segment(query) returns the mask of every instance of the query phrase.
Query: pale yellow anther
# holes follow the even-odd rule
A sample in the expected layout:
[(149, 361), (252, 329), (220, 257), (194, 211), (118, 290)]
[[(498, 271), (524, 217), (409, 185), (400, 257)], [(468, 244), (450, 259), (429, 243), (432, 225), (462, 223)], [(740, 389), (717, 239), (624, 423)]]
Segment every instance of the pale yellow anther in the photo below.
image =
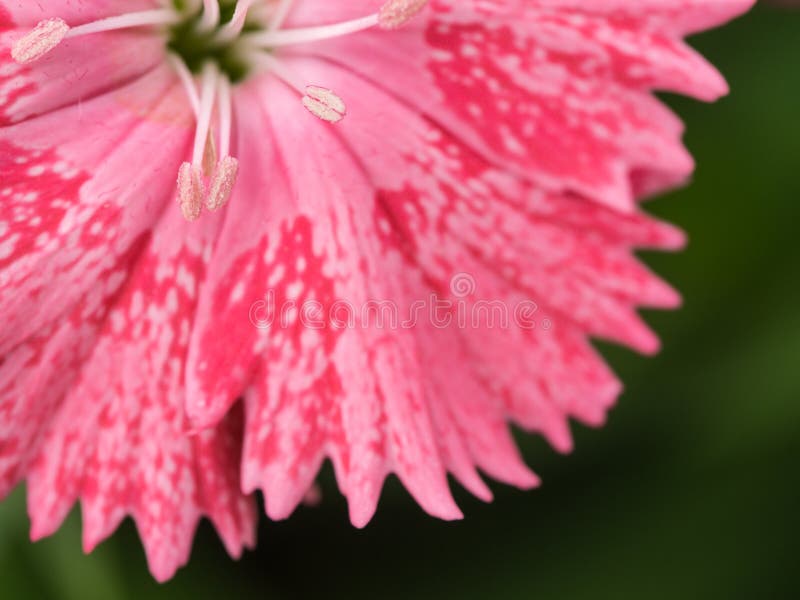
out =
[(181, 210), (185, 218), (189, 221), (194, 221), (198, 219), (202, 210), (205, 193), (205, 186), (203, 180), (202, 171), (200, 167), (194, 166), (191, 163), (185, 162), (180, 167), (178, 179), (178, 202)]
[(307, 86), (305, 90), (306, 94), (302, 100), (304, 106), (315, 116), (325, 121), (332, 123), (337, 123), (343, 119), (346, 113), (346, 106), (343, 100), (331, 90), (316, 86)]
[(389, 0), (381, 8), (378, 15), (378, 25), (383, 29), (396, 29), (404, 25), (418, 14), (427, 4), (429, 0)]
[(212, 178), (210, 190), (206, 203), (206, 207), (211, 211), (215, 211), (225, 206), (229, 200), (237, 179), (239, 166), (238, 160), (229, 156), (225, 156), (220, 162)]
[(40, 59), (59, 45), (68, 33), (70, 29), (66, 22), (59, 18), (51, 18), (38, 23), (34, 29), (13, 44), (11, 54), (14, 61), (21, 64), (27, 64)]

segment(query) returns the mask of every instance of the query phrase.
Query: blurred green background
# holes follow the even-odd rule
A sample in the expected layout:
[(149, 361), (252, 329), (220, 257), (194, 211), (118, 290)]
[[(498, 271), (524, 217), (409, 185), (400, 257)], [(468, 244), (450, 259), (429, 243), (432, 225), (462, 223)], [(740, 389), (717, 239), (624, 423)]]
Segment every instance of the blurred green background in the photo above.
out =
[(56, 536), (34, 545), (28, 541), (23, 489), (0, 505), (0, 596), (6, 598), (102, 599), (235, 597), (296, 598), (439, 597), (574, 598), (798, 598), (795, 582), (800, 534), (800, 491), (797, 462), (800, 455), (800, 73), (800, 12), (763, 7), (724, 29), (698, 36), (693, 43), (728, 76), (734, 95), (713, 107), (677, 98), (667, 99), (688, 122), (687, 142), (700, 165), (692, 186), (651, 204), (651, 210), (689, 230), (690, 250), (679, 255), (646, 255), (647, 261), (685, 294), (686, 305), (680, 312), (647, 314), (664, 339), (664, 352), (652, 360), (616, 348), (602, 347), (628, 388), (604, 430), (578, 429), (576, 453), (567, 457), (555, 455), (541, 440), (520, 435), (525, 457), (545, 481), (541, 490), (526, 493), (494, 484), (496, 501), (486, 506), (457, 488), (457, 498), (467, 517), (462, 523), (443, 523), (423, 515), (396, 482), (390, 481), (376, 518), (364, 532), (353, 529), (329, 471), (323, 477), (324, 502), (320, 508), (301, 508), (287, 523), (261, 522), (259, 549), (232, 563), (206, 523), (201, 527), (190, 565), (165, 587), (151, 581), (133, 526), (128, 522), (90, 557), (82, 556), (77, 512)]

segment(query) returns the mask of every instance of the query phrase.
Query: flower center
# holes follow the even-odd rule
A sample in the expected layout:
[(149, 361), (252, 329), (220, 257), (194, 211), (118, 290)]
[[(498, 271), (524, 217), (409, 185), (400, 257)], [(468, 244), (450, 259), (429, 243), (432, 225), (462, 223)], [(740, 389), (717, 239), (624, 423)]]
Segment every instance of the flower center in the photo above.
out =
[(196, 120), (195, 138), (191, 161), (181, 164), (178, 179), (178, 203), (187, 221), (197, 219), (205, 208), (211, 212), (226, 205), (234, 187), (239, 168), (238, 160), (230, 156), (232, 129), (231, 85), (241, 81), (255, 71), (268, 71), (298, 93), (305, 108), (316, 117), (329, 123), (339, 123), (347, 113), (344, 101), (331, 90), (302, 81), (277, 56), (281, 47), (297, 44), (305, 44), (355, 33), (375, 27), (391, 30), (401, 27), (423, 9), (428, 0), (387, 0), (376, 13), (348, 21), (300, 29), (285, 29), (283, 25), (291, 10), (294, 0), (164, 0), (164, 8), (123, 14), (72, 27), (56, 16), (43, 21), (13, 45), (11, 53), (14, 60), (22, 64), (32, 63), (55, 50), (63, 40), (106, 31), (149, 27), (165, 33), (170, 62), (183, 86)]
[(216, 63), (223, 74), (233, 83), (243, 80), (249, 72), (249, 65), (237, 47), (241, 33), (253, 33), (264, 29), (261, 20), (254, 18), (247, 18), (251, 3), (233, 0), (213, 0), (217, 7), (210, 12), (205, 9), (198, 11), (190, 0), (173, 0), (173, 5), (176, 12), (184, 17), (181, 21), (169, 27), (167, 48), (180, 58), (192, 73), (200, 74), (205, 63), (211, 61)]

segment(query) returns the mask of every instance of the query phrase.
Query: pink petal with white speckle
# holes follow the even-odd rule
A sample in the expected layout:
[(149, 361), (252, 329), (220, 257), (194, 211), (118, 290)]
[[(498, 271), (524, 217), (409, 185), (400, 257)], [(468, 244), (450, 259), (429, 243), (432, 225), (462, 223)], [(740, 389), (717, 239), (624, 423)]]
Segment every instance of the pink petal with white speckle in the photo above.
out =
[[(353, 92), (353, 119), (340, 127), (348, 148), (302, 120), (309, 133), (270, 138), (280, 152), (276, 158), (262, 152), (244, 161), (285, 164), (288, 180), (258, 168), (237, 192), (251, 202), (234, 201), (211, 270), (209, 302), (201, 304), (189, 368), (190, 412), (199, 424), (212, 423), (246, 390), (247, 431), (243, 482), (250, 488), (262, 487), (270, 516), (284, 518), (299, 503), (325, 457), (332, 457), (343, 492), (350, 497), (353, 520), (360, 525), (372, 514), (383, 475), (417, 461), (444, 465), (483, 498), (489, 494), (473, 470), (476, 464), (498, 478), (528, 487), (538, 481), (520, 464), (508, 442), (505, 415), (546, 434), (559, 449), (569, 449), (568, 415), (599, 424), (620, 387), (583, 339), (585, 329), (652, 351), (656, 341), (633, 313), (635, 305), (673, 306), (678, 296), (633, 261), (629, 253), (634, 245), (678, 247), (683, 235), (642, 217), (621, 215), (579, 199), (544, 195), (495, 169), (430, 123), (346, 72), (326, 66), (327, 78)], [(421, 380), (423, 388), (409, 391), (419, 413), (395, 416), (406, 422), (422, 416), (439, 441), (432, 447), (423, 435), (398, 448), (386, 443), (386, 414), (393, 400), (369, 389), (383, 389), (368, 373), (380, 373), (381, 357), (373, 357), (367, 332), (295, 329), (258, 332), (243, 316), (268, 290), (280, 290), (274, 302), (345, 299), (356, 306), (373, 297), (394, 298), (404, 307), (431, 292), (431, 281), (446, 289), (450, 277), (461, 269), (477, 275), (488, 298), (513, 300), (531, 292), (545, 311), (558, 306), (559, 330), (553, 334), (517, 335), (487, 331), (445, 335), (419, 324), (392, 365), (407, 379)], [(306, 191), (302, 172), (311, 147), (321, 154), (305, 168), (314, 173), (334, 172), (347, 194), (340, 196), (330, 182), (325, 193)], [(441, 488), (406, 482), (431, 512), (455, 516)], [(464, 377), (465, 392), (450, 394), (444, 384), (457, 364)], [(338, 223), (337, 244), (327, 251), (318, 228), (329, 222)], [(386, 219), (410, 225), (391, 236), (375, 236)], [(364, 158), (372, 184), (363, 183), (350, 151)], [(261, 85), (278, 113), (280, 83)], [(313, 81), (315, 63), (294, 61), (292, 67)], [(362, 461), (351, 461), (359, 436), (374, 440), (357, 452)], [(254, 247), (248, 230), (273, 232)], [(350, 413), (343, 409), (357, 389), (365, 390)], [(366, 258), (348, 258), (346, 248), (357, 245)], [(581, 218), (607, 233), (589, 235)], [(257, 91), (252, 92), (250, 115), (259, 113)], [(277, 124), (264, 118), (260, 131), (276, 131)], [(558, 384), (567, 371), (573, 374), (570, 388)], [(502, 358), (516, 347), (519, 363)], [(365, 159), (379, 152), (384, 159), (377, 165)], [(386, 341), (400, 342), (405, 334), (392, 332)], [(301, 216), (306, 201), (315, 218)], [(521, 236), (517, 230), (523, 225), (535, 234)], [(242, 141), (242, 156), (255, 146)], [(494, 263), (504, 266), (497, 274), (487, 266)], [(466, 432), (486, 441), (477, 445)]]
[[(197, 327), (189, 378), (197, 378), (189, 412), (201, 422), (213, 421), (247, 384), (243, 482), (246, 489), (263, 488), (268, 515), (284, 519), (302, 499), (325, 456), (332, 457), (342, 491), (349, 497), (353, 521), (362, 526), (373, 514), (384, 476), (393, 470), (428, 512), (450, 519), (460, 515), (448, 492), (421, 386), (424, 379), (411, 332), (308, 330), (297, 320), (289, 327), (259, 332), (246, 318), (249, 307), (270, 289), (276, 291), (276, 302), (316, 300), (328, 305), (337, 298), (361, 304), (373, 297), (401, 298), (409, 293), (400, 279), (393, 290), (390, 277), (377, 277), (378, 268), (391, 268), (391, 263), (374, 263), (380, 259), (371, 219), (374, 190), (332, 134), (309, 115), (282, 126), (283, 136), (277, 140), (277, 160), (286, 167), (283, 175), (255, 169), (241, 183), (237, 195), (253, 198), (246, 211), (232, 211), (219, 245), (220, 265), (212, 265), (208, 304), (199, 314), (215, 315)], [(297, 101), (280, 83), (270, 80), (240, 99), (252, 116), (264, 111), (261, 131), (275, 129), (282, 113)], [(241, 233), (256, 222), (262, 231), (258, 245), (242, 248)], [(231, 348), (227, 335), (240, 339), (232, 360), (219, 359)], [(314, 152), (309, 153), (302, 132), (309, 131)], [(271, 98), (267, 109), (259, 109), (264, 93)], [(329, 176), (303, 178), (299, 174), (309, 171)], [(242, 143), (243, 157), (254, 145)], [(250, 327), (249, 334), (239, 337), (241, 327)], [(394, 269), (404, 266), (395, 256)]]
[[(728, 90), (720, 76), (679, 38), (694, 18), (710, 19), (709, 6), (720, 21), (742, 11), (752, 0), (686, 2), (676, 11), (674, 2), (651, 2), (646, 10), (637, 3), (592, 3), (589, 10), (585, 2), (524, 2), (480, 3), (480, 9), (492, 17), (488, 20), (463, 3), (433, 2), (434, 9), (396, 34), (392, 44), (380, 44), (380, 32), (314, 44), (307, 52), (347, 66), (436, 120), (486, 158), (548, 189), (579, 192), (608, 205), (630, 210), (638, 190), (631, 182), (632, 175), (644, 172), (649, 179), (659, 176), (658, 188), (685, 180), (694, 164), (680, 143), (682, 125), (644, 91), (652, 89), (669, 89), (711, 100)], [(382, 65), (392, 63), (391, 77), (387, 77)]]
[(204, 513), (213, 521), (231, 553), (235, 556), (254, 541), (255, 514), (253, 502), (241, 493), (237, 467), (241, 446), (241, 415), (233, 414), (215, 428), (192, 435), (184, 413), (184, 366), (194, 310), (219, 220), (207, 219), (201, 229), (193, 228), (173, 211), (159, 223), (145, 252), (137, 258), (125, 287), (112, 306), (79, 379), (65, 399), (49, 429), (39, 459), (29, 475), (29, 501), (35, 537), (53, 532), (74, 499), (81, 498), (84, 517), (84, 544), (88, 551), (114, 530), (124, 516), (130, 514), (136, 522), (154, 575), (161, 581), (169, 578), (187, 561), (197, 521)]
[[(176, 101), (180, 96), (171, 76), (164, 70), (79, 106), (72, 106), (0, 131), (0, 141), (7, 149), (0, 158), (4, 204), (0, 241), (0, 307), (6, 323), (0, 335), (0, 352), (32, 334), (65, 311), (67, 302), (76, 302), (101, 281), (110, 286), (124, 284), (124, 277), (103, 270), (113, 266), (117, 253), (123, 253), (158, 220), (167, 201), (171, 198), (174, 175), (167, 166), (188, 142), (188, 112)], [(130, 102), (134, 101), (151, 112), (145, 120)]]
[(8, 146), (0, 161), (6, 208), (0, 241), (1, 307), (6, 320), (0, 340), (6, 358), (0, 366), (3, 424), (0, 433), (0, 493), (8, 490), (27, 471), (33, 537), (52, 534), (76, 499), (83, 500), (84, 544), (88, 551), (111, 532), (127, 513), (137, 521), (154, 575), (163, 581), (187, 560), (197, 519), (204, 514), (213, 520), (232, 555), (254, 542), (253, 503), (240, 492), (237, 466), (241, 445), (241, 426), (233, 415), (216, 428), (190, 437), (184, 416), (183, 364), (205, 260), (216, 237), (216, 220), (207, 221), (205, 243), (199, 229), (192, 229), (186, 247), (175, 247), (177, 230), (190, 227), (166, 208), (172, 206), (174, 175), (189, 138), (188, 116), (172, 77), (162, 70), (119, 90), (74, 107), (55, 112), (0, 131), (0, 145)]

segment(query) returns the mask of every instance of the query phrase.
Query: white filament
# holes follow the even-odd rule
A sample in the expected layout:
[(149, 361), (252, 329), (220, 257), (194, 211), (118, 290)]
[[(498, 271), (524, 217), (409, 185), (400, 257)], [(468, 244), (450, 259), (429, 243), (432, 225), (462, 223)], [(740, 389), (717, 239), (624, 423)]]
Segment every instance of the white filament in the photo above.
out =
[(304, 85), (295, 75), (291, 70), (286, 68), (280, 61), (270, 54), (260, 53), (251, 53), (248, 57), (255, 63), (257, 63), (267, 70), (271, 72), (290, 87), (302, 95), (305, 95)]
[(89, 23), (71, 28), (65, 37), (72, 38), (90, 34), (149, 25), (169, 25), (177, 23), (180, 19), (180, 15), (171, 9), (159, 9), (155, 10), (136, 12), (102, 19)]
[(223, 158), (229, 156), (231, 143), (232, 131), (232, 112), (231, 89), (230, 83), (227, 77), (221, 76), (218, 83), (218, 105), (219, 117), (220, 139), (220, 154)]
[(184, 88), (196, 118), (199, 119), (200, 107), (200, 101), (195, 82), (191, 73), (183, 60), (175, 54), (169, 54), (168, 59), (175, 70)]
[(220, 7), (217, 0), (203, 0), (203, 12), (200, 24), (200, 28), (204, 31), (210, 31), (214, 29), (219, 25), (220, 19)]
[(368, 29), (378, 25), (378, 14), (368, 16), (340, 23), (322, 26), (261, 32), (245, 36), (246, 41), (250, 44), (262, 47), (277, 47), (319, 41), (339, 37)]
[(291, 9), (294, 0), (281, 0), (274, 11), (270, 16), (270, 20), (268, 28), (269, 31), (274, 31), (280, 29), (283, 25)]
[(218, 75), (217, 67), (213, 63), (209, 62), (203, 68), (201, 79), (201, 90), (198, 115), (198, 121), (195, 136), (192, 163), (195, 167), (202, 165), (210, 130), (214, 107)]
[(255, 0), (240, 0), (236, 6), (234, 14), (230, 22), (223, 26), (215, 38), (218, 43), (227, 43), (236, 39), (242, 31), (246, 22), (248, 12), (255, 2)]

